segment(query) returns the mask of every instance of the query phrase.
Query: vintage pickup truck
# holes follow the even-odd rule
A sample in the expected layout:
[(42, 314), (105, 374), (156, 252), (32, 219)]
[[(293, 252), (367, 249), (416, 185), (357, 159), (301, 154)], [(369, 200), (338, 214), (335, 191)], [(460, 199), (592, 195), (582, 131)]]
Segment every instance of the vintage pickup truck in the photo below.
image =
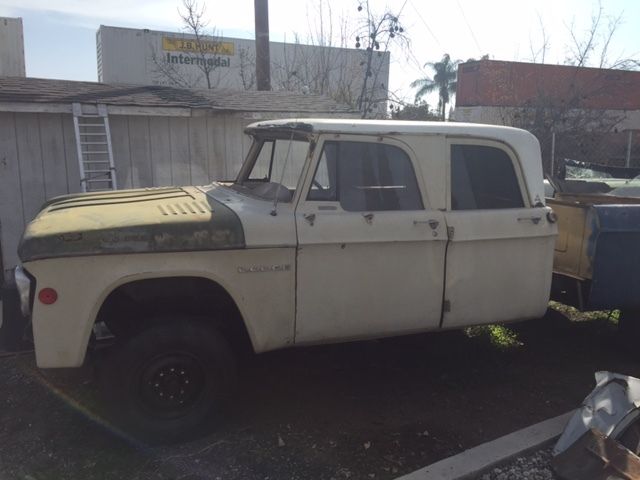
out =
[[(594, 310), (620, 310), (620, 329), (628, 341), (637, 342), (640, 336), (640, 179), (628, 178), (622, 179), (608, 178), (575, 179), (552, 179), (547, 201), (557, 215), (559, 234), (555, 249), (553, 282), (551, 295), (553, 299), (585, 311)], [(615, 168), (615, 171), (626, 170), (636, 173), (636, 169)]]
[(105, 323), (117, 339), (101, 369), (112, 401), (130, 429), (154, 439), (179, 439), (209, 425), (234, 383), (236, 354), (244, 349), (258, 353), (286, 347), (384, 337), (541, 317), (547, 308), (557, 227), (551, 209), (545, 206), (539, 143), (532, 134), (515, 128), (449, 123), (299, 119), (254, 123), (245, 130), (254, 141), (236, 180), (201, 187), (155, 188), (72, 195), (51, 199), (26, 229), (18, 251), (22, 262), (15, 272), (24, 313), (31, 316), (37, 363), (42, 368), (82, 366), (96, 325)]

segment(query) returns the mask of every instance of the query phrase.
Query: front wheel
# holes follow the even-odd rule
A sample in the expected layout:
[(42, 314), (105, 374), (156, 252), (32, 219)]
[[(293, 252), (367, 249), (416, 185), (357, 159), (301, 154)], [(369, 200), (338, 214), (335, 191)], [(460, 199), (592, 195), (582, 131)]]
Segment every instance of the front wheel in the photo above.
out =
[(116, 347), (103, 368), (102, 383), (111, 408), (121, 419), (126, 430), (151, 443), (169, 443), (195, 437), (207, 431), (211, 427), (232, 391), (236, 376), (236, 364), (231, 350), (225, 339), (219, 332), (207, 325), (196, 322), (176, 320), (176, 322), (149, 327)]

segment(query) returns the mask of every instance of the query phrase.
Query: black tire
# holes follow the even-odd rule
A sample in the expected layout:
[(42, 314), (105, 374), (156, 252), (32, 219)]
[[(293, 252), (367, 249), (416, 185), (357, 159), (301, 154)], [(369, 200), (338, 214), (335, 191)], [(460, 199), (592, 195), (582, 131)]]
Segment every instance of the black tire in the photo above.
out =
[(14, 283), (9, 283), (0, 287), (0, 306), (2, 309), (2, 322), (0, 325), (0, 350), (4, 350), (12, 352), (34, 348), (26, 340), (25, 332), (27, 334), (28, 319), (22, 315), (18, 291)]
[(223, 336), (213, 328), (203, 323), (178, 319), (171, 323), (153, 326), (115, 346), (113, 352), (105, 359), (100, 369), (101, 381), (109, 408), (122, 422), (123, 428), (138, 438), (152, 444), (169, 443), (195, 438), (210, 430), (233, 390), (236, 377), (236, 363), (230, 347)]
[(124, 317), (117, 317), (115, 316), (106, 318), (104, 322), (111, 334), (120, 339), (124, 339), (129, 338), (143, 331), (146, 326), (144, 322), (139, 320), (137, 321)]
[(122, 293), (117, 292), (114, 297), (112, 302), (108, 302), (106, 310), (102, 314), (101, 318), (111, 333), (119, 339), (123, 339), (131, 337), (139, 333), (149, 326), (146, 321), (148, 312), (130, 297)]

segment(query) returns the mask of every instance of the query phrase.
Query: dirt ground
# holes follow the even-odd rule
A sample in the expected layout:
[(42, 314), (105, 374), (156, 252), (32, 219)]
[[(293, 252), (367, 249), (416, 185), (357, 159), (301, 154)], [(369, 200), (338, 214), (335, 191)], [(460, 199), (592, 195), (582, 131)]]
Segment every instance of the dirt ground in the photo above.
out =
[(517, 337), (510, 347), (500, 346), (484, 332), (471, 337), (461, 332), (446, 332), (394, 339), (283, 351), (257, 356), (245, 369), (235, 402), (216, 432), (203, 439), (171, 447), (146, 447), (114, 429), (101, 416), (91, 369), (39, 372), (31, 355), (0, 358), (0, 479), (312, 479), (391, 479), (468, 448), (577, 407), (594, 386), (593, 372), (604, 369), (640, 377), (640, 362), (621, 343), (611, 322), (601, 320), (575, 322), (555, 313), (542, 319), (509, 326)]

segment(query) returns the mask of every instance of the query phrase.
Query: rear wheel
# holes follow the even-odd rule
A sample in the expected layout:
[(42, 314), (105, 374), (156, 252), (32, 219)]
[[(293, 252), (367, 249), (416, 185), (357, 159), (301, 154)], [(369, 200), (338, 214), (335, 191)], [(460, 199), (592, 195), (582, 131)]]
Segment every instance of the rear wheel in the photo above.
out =
[(217, 331), (204, 323), (177, 320), (173, 323), (149, 327), (114, 347), (115, 351), (108, 357), (102, 371), (102, 381), (109, 404), (122, 420), (124, 429), (151, 443), (165, 443), (182, 440), (198, 436), (211, 428), (232, 391), (236, 375), (235, 359), (225, 338)]

